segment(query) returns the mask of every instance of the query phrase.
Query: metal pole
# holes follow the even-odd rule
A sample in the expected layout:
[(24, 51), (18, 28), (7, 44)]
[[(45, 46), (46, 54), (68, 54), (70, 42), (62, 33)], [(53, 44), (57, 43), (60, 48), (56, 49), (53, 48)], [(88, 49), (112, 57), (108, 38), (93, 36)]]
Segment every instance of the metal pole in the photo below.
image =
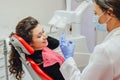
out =
[(8, 75), (8, 71), (7, 58), (7, 47), (6, 40), (4, 40), (4, 51), (5, 63), (5, 68), (6, 76), (6, 80), (9, 80)]

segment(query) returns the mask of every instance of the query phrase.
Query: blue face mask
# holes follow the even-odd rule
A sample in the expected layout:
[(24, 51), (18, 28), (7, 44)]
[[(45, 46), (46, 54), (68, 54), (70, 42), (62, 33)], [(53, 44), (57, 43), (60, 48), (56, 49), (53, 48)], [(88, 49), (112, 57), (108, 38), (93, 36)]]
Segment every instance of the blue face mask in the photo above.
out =
[(101, 31), (102, 31), (106, 32), (107, 30), (106, 23), (100, 24), (99, 21), (99, 16), (94, 15), (96, 16), (92, 17), (94, 18), (93, 23), (95, 24), (95, 28)]

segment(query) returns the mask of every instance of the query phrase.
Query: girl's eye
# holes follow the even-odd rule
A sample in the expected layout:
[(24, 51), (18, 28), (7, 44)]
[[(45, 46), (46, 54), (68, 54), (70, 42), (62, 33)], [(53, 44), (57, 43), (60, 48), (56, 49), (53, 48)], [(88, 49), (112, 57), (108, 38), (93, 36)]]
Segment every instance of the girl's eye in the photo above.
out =
[(41, 34), (40, 36), (37, 37), (40, 38), (41, 38)]

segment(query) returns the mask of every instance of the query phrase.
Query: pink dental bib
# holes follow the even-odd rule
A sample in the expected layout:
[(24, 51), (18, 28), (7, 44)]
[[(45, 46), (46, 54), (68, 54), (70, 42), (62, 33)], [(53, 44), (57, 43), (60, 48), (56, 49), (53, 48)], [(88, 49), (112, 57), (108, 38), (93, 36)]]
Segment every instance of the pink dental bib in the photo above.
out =
[(43, 64), (44, 67), (47, 67), (52, 65), (58, 62), (60, 65), (64, 62), (64, 58), (58, 53), (52, 50), (47, 47), (44, 47), (42, 50)]

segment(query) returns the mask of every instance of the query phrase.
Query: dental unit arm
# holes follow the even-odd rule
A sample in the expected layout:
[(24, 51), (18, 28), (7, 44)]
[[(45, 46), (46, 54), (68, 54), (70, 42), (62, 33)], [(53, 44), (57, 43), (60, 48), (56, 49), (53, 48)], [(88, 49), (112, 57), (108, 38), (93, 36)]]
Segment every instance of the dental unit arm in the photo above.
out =
[[(75, 41), (76, 47), (75, 51), (80, 52), (88, 52), (88, 49), (86, 44), (86, 40), (85, 36), (80, 35), (80, 32), (81, 22), (83, 18), (83, 16), (85, 12), (90, 5), (92, 5), (92, 1), (90, 0), (84, 0), (80, 1), (82, 0), (77, 0), (77, 2), (81, 1), (80, 5), (73, 11), (71, 9), (71, 0), (66, 0), (67, 9), (65, 10), (59, 10), (55, 11), (54, 15), (50, 21), (47, 23), (50, 25), (55, 26), (53, 27), (59, 29), (55, 32), (59, 33), (58, 32), (60, 33), (53, 36), (57, 36), (55, 37), (59, 39), (59, 37), (63, 31), (64, 33), (65, 31), (67, 39), (73, 39), (71, 40)], [(52, 28), (51, 31), (52, 33)]]
[[(75, 11), (71, 11), (71, 0), (67, 0), (66, 3), (67, 7), (66, 5), (67, 9), (65, 10), (59, 10), (55, 11), (54, 15), (50, 21), (49, 20), (48, 24), (53, 26), (59, 29), (65, 29), (66, 26), (67, 28), (67, 24), (79, 24), (79, 25), (72, 26), (75, 27), (73, 28), (77, 27), (77, 30), (79, 29), (80, 29), (80, 24), (81, 21), (84, 13), (87, 9), (92, 3), (92, 1), (90, 0), (83, 0), (79, 6), (77, 7)], [(75, 30), (75, 32), (79, 32), (77, 33), (80, 34), (80, 31), (78, 31)], [(80, 1), (82, 0), (78, 0), (76, 1)]]

